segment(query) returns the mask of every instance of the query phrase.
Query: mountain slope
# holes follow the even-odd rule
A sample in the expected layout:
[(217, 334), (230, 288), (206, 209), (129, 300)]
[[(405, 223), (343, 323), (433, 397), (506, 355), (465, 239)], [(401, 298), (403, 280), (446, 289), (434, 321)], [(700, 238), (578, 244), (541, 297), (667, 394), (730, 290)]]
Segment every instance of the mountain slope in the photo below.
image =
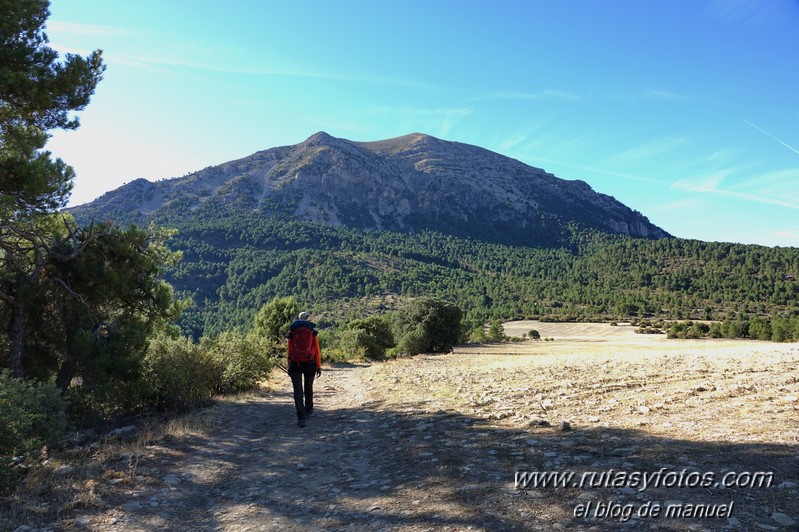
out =
[(568, 181), (483, 148), (439, 139), (418, 133), (376, 142), (356, 142), (335, 138), (320, 131), (298, 145), (274, 148), (181, 177), (152, 183), (141, 178), (108, 193), (93, 202), (70, 210), (80, 219), (109, 218), (128, 223), (152, 217), (160, 221), (201, 215), (206, 209), (257, 212), (337, 226), (417, 232), (427, 230), (490, 241), (526, 245), (559, 245), (568, 239), (570, 223), (605, 232), (648, 238), (664, 238), (670, 235), (649, 222), (647, 218), (609, 196), (595, 192), (583, 181)]

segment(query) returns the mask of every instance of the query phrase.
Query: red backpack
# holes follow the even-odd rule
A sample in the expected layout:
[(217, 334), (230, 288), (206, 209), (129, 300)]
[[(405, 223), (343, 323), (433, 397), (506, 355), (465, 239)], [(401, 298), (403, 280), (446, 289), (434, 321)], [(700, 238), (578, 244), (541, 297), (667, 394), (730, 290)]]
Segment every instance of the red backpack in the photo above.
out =
[(310, 327), (304, 326), (300, 326), (291, 331), (291, 341), (290, 359), (299, 362), (304, 362), (315, 361), (316, 355), (314, 349), (314, 332)]

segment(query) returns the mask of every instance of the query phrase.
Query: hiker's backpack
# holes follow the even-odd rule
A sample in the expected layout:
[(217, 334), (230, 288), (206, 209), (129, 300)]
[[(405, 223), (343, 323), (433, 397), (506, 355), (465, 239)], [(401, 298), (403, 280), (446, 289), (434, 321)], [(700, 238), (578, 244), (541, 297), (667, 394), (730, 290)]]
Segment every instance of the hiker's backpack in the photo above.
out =
[(294, 328), (291, 332), (291, 349), (289, 354), (292, 361), (303, 362), (315, 361), (316, 356), (314, 349), (314, 338), (316, 334), (310, 327), (304, 326)]

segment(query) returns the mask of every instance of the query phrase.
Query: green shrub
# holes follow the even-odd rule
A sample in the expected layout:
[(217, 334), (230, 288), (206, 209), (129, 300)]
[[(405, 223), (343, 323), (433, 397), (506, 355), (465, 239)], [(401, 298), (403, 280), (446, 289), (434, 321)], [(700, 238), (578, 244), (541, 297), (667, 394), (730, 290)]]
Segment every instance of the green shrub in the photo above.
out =
[(347, 359), (361, 359), (367, 357), (367, 345), (366, 332), (362, 329), (352, 329), (348, 328), (340, 331), (337, 336), (336, 350), (340, 357)]
[(508, 340), (508, 338), (504, 331), (504, 329), (500, 320), (493, 320), (488, 330), (487, 335), (487, 340), (490, 342), (504, 342)]
[(469, 331), (467, 338), (469, 342), (483, 343), (487, 342), (487, 338), (486, 333), (483, 326), (481, 325)]
[(429, 351), (428, 347), (429, 343), (426, 338), (426, 334), (422, 327), (415, 328), (417, 329), (406, 332), (401, 338), (395, 350), (396, 354), (403, 353), (414, 355)]
[(414, 300), (408, 305), (396, 311), (392, 316), (392, 328), (394, 335), (398, 340), (396, 351), (401, 353), (416, 354), (427, 352), (448, 352), (461, 340), (461, 327), (462, 311), (456, 305), (442, 300), (431, 298), (419, 298)]
[(0, 446), (0, 492), (12, 485), (16, 477), (9, 465), (11, 457), (30, 454), (39, 450), (45, 445), (58, 445), (64, 436), (67, 425), (64, 402), (59, 391), (54, 384), (33, 382), (11, 377), (7, 370), (0, 370)]
[(216, 360), (209, 351), (202, 349), (189, 338), (183, 337), (174, 338), (161, 334), (151, 340), (143, 362), (144, 376), (150, 401), (153, 405), (162, 410), (186, 410), (201, 403), (211, 397), (214, 391), (221, 388), (224, 366)]
[(221, 370), (216, 391), (222, 393), (235, 393), (253, 389), (269, 374), (273, 365), (273, 360), (270, 356), (270, 343), (265, 337), (252, 334), (245, 336), (237, 331), (223, 333), (213, 339), (204, 339), (199, 346), (199, 350), (204, 352), (204, 356), (210, 355), (216, 364), (216, 368)]
[(115, 380), (100, 384), (84, 384), (68, 389), (65, 396), (67, 400), (67, 411), (70, 421), (80, 426), (90, 426), (107, 420), (124, 416), (140, 414), (153, 407), (149, 385), (144, 379), (140, 378), (133, 381), (126, 382)]
[(346, 328), (339, 333), (338, 348), (357, 357), (366, 357), (372, 359), (381, 359), (386, 357), (387, 350), (395, 345), (395, 340), (388, 317), (384, 315), (377, 315), (364, 319), (354, 320), (347, 324)]

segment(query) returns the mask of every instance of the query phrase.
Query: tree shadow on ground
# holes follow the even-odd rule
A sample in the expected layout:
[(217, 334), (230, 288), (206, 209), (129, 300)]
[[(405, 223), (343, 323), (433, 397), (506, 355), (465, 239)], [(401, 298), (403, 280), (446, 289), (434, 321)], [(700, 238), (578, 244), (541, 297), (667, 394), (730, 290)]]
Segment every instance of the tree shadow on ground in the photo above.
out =
[[(359, 530), (550, 530), (554, 528), (602, 530), (653, 528), (660, 530), (750, 530), (762, 525), (780, 530), (792, 529), (772, 514), (778, 512), (799, 520), (799, 458), (796, 445), (710, 441), (697, 434), (697, 440), (663, 438), (640, 430), (594, 427), (564, 431), (548, 426), (515, 427), (507, 420), (491, 421), (459, 413), (410, 404), (392, 408), (375, 401), (356, 408), (326, 409), (326, 399), (339, 392), (317, 387), (317, 412), (305, 428), (297, 428), (289, 391), (271, 393), (261, 400), (234, 406), (209, 439), (191, 438), (177, 446), (180, 456), (171, 461), (158, 456), (160, 476), (147, 494), (157, 489), (156, 498), (119, 499), (126, 512), (119, 525), (142, 523), (177, 530), (315, 530), (354, 527)], [(706, 505), (719, 511), (733, 504), (723, 517), (637, 516), (646, 503), (664, 508), (668, 505)], [(516, 472), (575, 473), (565, 486), (534, 486), (518, 490)], [(758, 486), (721, 486), (716, 484), (728, 473), (773, 473)], [(645, 490), (628, 475), (625, 486), (618, 473), (660, 472), (662, 485), (656, 487), (652, 478)], [(682, 487), (671, 485), (681, 473), (683, 484), (713, 474), (711, 485)], [(579, 506), (587, 507), (586, 517), (574, 517)]]

